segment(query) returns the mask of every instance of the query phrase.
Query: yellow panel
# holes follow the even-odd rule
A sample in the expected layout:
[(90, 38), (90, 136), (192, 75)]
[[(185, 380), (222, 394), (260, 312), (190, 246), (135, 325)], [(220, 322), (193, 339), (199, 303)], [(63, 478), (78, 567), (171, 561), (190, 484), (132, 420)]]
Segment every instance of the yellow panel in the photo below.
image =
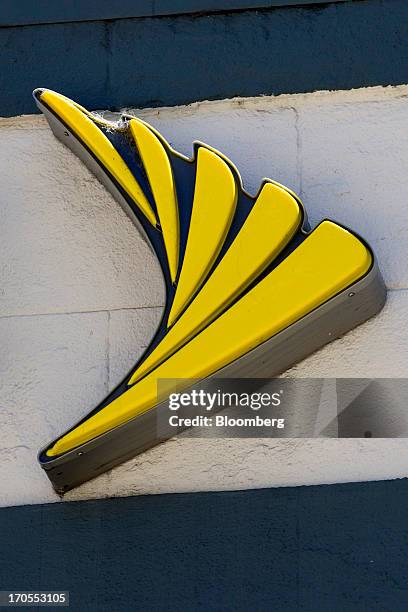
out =
[(78, 135), (81, 139), (97, 158), (106, 168), (138, 206), (152, 225), (156, 225), (156, 217), (143, 191), (126, 164), (109, 140), (95, 124), (88, 113), (84, 113), (79, 106), (63, 96), (54, 92), (46, 90), (40, 96), (42, 102), (46, 103), (49, 108), (53, 110), (74, 133)]
[(171, 278), (174, 283), (177, 274), (179, 255), (179, 226), (178, 207), (175, 183), (169, 159), (166, 151), (159, 139), (149, 127), (138, 119), (131, 119), (130, 124), (131, 132), (136, 143), (146, 171), (155, 201), (166, 250)]
[(210, 325), (159, 367), (104, 408), (58, 440), (46, 453), (51, 457), (72, 449), (122, 424), (154, 407), (157, 401), (157, 379), (186, 378), (201, 379), (214, 373), (295, 322), (366, 274), (372, 263), (371, 253), (357, 238), (346, 230), (329, 221), (323, 221), (303, 243), (257, 285)]
[(206, 283), (190, 305), (154, 350), (138, 368), (128, 384), (133, 384), (159, 363), (172, 354), (183, 344), (215, 318), (223, 310), (236, 299), (239, 295), (285, 247), (301, 225), (302, 216), (299, 204), (287, 191), (272, 183), (268, 183), (264, 186), (243, 226), (225, 255)]
[(223, 159), (213, 151), (200, 147), (198, 151), (196, 179), (192, 212), (185, 253), (174, 299), (168, 319), (168, 326), (172, 325), (176, 319), (205, 279), (216, 259), (224, 242), (236, 209), (237, 193), (237, 186), (233, 175), (229, 167)]

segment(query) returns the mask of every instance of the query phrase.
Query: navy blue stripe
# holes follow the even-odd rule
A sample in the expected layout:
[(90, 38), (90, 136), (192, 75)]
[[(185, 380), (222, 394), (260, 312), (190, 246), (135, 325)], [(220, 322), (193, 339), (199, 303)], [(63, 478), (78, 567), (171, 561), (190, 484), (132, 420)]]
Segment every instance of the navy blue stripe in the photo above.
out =
[(405, 611), (408, 606), (406, 578), (408, 571), (408, 480), (235, 492), (179, 494), (7, 508), (0, 509), (0, 582), (2, 590), (70, 590), (70, 606), (76, 611), (119, 612), (133, 610), (201, 610), (228, 611), (269, 610), (289, 612), (297, 610), (365, 611), (390, 610), (394, 612)]
[(303, 8), (291, 7), (213, 15), (131, 19), (9, 28), (0, 28), (0, 117), (37, 112), (30, 91), (36, 87), (48, 87), (62, 92), (91, 109), (175, 105), (203, 99), (219, 99), (237, 96), (302, 92), (324, 89), (346, 89), (356, 87), (406, 83), (408, 78), (408, 2), (404, 0), (364, 0)]
[[(327, 0), (135, 0), (100, 0), (96, 2), (88, 0), (82, 0), (78, 2), (49, 0), (17, 0), (1, 0), (0, 27), (22, 25), (100, 20), (141, 17), (172, 15), (252, 9), (267, 8), (279, 6), (288, 6), (327, 3)], [(343, 2), (352, 0), (330, 0), (334, 2)]]

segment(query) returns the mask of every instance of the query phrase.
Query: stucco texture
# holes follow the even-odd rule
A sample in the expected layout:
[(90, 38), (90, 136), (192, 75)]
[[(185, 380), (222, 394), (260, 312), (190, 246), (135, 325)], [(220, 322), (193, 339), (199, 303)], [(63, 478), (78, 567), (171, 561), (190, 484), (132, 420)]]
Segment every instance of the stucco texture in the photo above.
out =
[[(43, 117), (27, 116), (0, 120), (0, 253), (1, 277), (0, 300), (0, 506), (59, 501), (36, 462), (36, 453), (41, 446), (89, 411), (118, 382), (147, 344), (159, 320), (164, 297), (158, 264), (148, 247), (119, 206), (73, 154), (53, 137)], [(303, 198), (312, 226), (327, 216), (357, 230), (374, 247), (389, 290), (388, 303), (380, 315), (304, 361), (291, 371), (291, 375), (321, 377), (404, 377), (408, 375), (408, 268), (408, 209), (406, 203), (408, 167), (408, 86), (337, 92), (238, 99), (140, 111), (139, 115), (153, 124), (180, 151), (191, 154), (193, 140), (202, 140), (222, 150), (240, 168), (246, 188), (254, 193), (265, 175), (289, 186)], [(165, 492), (238, 489), (394, 478), (407, 475), (408, 443), (403, 438), (390, 440), (221, 440), (173, 439), (66, 495), (65, 500)]]

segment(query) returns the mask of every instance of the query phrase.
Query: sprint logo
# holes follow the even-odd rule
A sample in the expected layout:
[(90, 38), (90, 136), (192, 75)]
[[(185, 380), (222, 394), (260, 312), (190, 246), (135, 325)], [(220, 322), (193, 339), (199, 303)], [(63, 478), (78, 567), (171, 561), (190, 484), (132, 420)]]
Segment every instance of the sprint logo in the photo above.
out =
[(123, 115), (117, 123), (108, 122), (60, 94), (39, 88), (33, 95), (55, 135), (83, 160), (125, 210), (151, 245), (160, 263), (167, 295), (162, 321), (147, 350), (118, 387), (84, 419), (41, 451), (40, 462), (58, 492), (62, 493), (157, 443), (155, 420), (162, 403), (156, 387), (159, 380), (174, 379), (203, 380), (213, 377), (272, 377), (378, 312), (385, 301), (385, 289), (372, 250), (361, 238), (351, 231), (330, 220), (324, 220), (311, 231), (307, 222), (305, 209), (297, 196), (287, 188), (269, 179), (264, 180), (255, 196), (244, 191), (238, 170), (225, 156), (206, 144), (195, 142), (193, 158), (188, 158), (175, 151), (153, 127), (132, 115)]

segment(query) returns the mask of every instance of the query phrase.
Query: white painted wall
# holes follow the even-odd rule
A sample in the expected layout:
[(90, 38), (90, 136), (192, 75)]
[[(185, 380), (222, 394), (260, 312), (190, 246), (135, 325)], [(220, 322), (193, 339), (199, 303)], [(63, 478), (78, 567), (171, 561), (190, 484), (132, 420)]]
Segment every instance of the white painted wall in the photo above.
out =
[[(91, 409), (125, 373), (147, 343), (159, 320), (163, 298), (159, 269), (155, 259), (122, 210), (80, 162), (53, 137), (43, 117), (31, 116), (0, 120), (0, 342), (0, 506), (58, 500), (35, 460), (38, 449)], [(176, 148), (190, 155), (193, 139), (203, 140), (225, 152), (239, 167), (246, 187), (254, 192), (265, 175), (294, 188), (304, 201), (313, 225), (326, 215), (360, 232), (374, 247), (390, 291), (388, 303), (382, 314), (305, 361), (290, 372), (300, 376), (408, 376), (408, 208), (407, 201), (408, 153), (408, 86), (339, 92), (207, 102), (179, 108), (142, 111), (138, 114), (156, 126)], [(244, 488), (379, 479), (408, 475), (408, 440), (174, 440), (158, 447), (66, 495), (65, 500), (146, 493)]]

